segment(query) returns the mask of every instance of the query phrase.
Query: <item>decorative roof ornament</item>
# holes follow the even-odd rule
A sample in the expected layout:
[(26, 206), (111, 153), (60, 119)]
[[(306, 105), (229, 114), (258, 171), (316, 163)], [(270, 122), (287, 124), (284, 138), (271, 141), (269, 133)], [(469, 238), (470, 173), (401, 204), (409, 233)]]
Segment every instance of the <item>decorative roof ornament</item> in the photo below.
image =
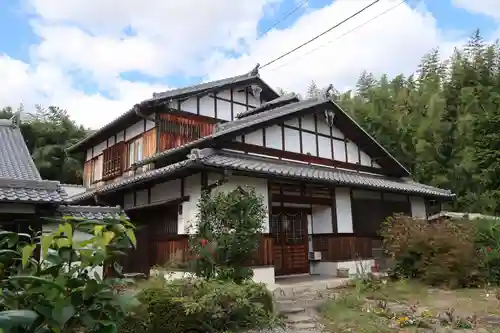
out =
[(17, 112), (16, 111), (10, 119), (12, 122), (12, 127), (15, 128), (20, 126), (21, 122), (21, 114), (22, 108), (20, 108)]
[(260, 102), (260, 95), (262, 91), (262, 88), (259, 86), (255, 84), (252, 84), (251, 86), (252, 92), (255, 98)]
[(331, 84), (325, 89), (324, 93), (324, 97), (327, 99), (331, 99), (332, 96), (333, 98), (333, 94), (334, 90), (333, 84)]
[(255, 67), (254, 67), (250, 73), (250, 76), (257, 76), (259, 75), (259, 71), (260, 65), (258, 62)]
[[(332, 127), (334, 126), (335, 117), (335, 113), (331, 110), (326, 109), (324, 112), (325, 118), (326, 121), (329, 126)], [(333, 93), (334, 91), (333, 84), (330, 84), (326, 89), (324, 93), (325, 100), (326, 99), (332, 99)]]

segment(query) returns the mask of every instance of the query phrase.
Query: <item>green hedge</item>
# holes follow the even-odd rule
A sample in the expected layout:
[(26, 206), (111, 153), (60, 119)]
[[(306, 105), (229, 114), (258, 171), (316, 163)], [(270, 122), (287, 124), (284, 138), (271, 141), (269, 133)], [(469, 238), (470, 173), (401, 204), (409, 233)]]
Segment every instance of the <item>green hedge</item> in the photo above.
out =
[(180, 279), (169, 281), (158, 278), (146, 282), (138, 296), (144, 307), (132, 314), (121, 324), (120, 333), (156, 333), (160, 332), (179, 333), (192, 331), (209, 332), (235, 331), (266, 327), (273, 323), (273, 303), (272, 296), (263, 284), (248, 281), (238, 284), (230, 281), (195, 279)]

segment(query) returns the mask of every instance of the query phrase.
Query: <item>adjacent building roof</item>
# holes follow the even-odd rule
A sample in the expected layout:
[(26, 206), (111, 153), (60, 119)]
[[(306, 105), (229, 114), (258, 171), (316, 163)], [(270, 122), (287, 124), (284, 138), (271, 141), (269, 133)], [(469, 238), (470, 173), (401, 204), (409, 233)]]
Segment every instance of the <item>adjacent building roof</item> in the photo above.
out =
[(58, 181), (43, 180), (30, 154), (18, 125), (19, 120), (16, 117), (11, 119), (0, 119), (0, 202), (17, 203), (48, 204), (57, 204), (57, 214), (64, 216), (69, 216), (74, 218), (95, 219), (107, 219), (120, 218), (125, 213), (118, 207), (93, 207), (65, 205), (68, 196)]
[(84, 139), (67, 148), (68, 151), (73, 151), (80, 147), (89, 144), (97, 144), (106, 139), (111, 135), (105, 134), (118, 126), (125, 126), (130, 123), (141, 119), (137, 112), (141, 107), (150, 105), (167, 100), (185, 98), (197, 94), (202, 94), (238, 85), (255, 83), (263, 89), (262, 94), (269, 99), (280, 97), (273, 89), (262, 80), (257, 72), (251, 72), (246, 74), (236, 76), (214, 81), (199, 84), (177, 89), (170, 90), (165, 92), (153, 93), (153, 97), (143, 101), (111, 122), (104, 126), (98, 130), (94, 131)]
[(213, 168), (231, 170), (253, 174), (257, 176), (295, 179), (301, 181), (321, 182), (336, 185), (376, 189), (417, 195), (448, 198), (454, 196), (453, 192), (414, 182), (408, 179), (394, 178), (336, 168), (286, 161), (240, 153), (230, 152), (207, 148), (205, 149), (193, 149), (186, 160), (157, 169), (148, 171), (84, 193), (70, 198), (71, 202), (78, 202), (89, 198), (96, 194), (106, 194), (135, 184), (173, 175), (178, 172), (189, 168), (194, 169)]
[(0, 201), (9, 202), (44, 203), (59, 203), (64, 201), (67, 197), (65, 192), (60, 186), (58, 182), (42, 180), (40, 175), (31, 157), (19, 128), (16, 118), (10, 119), (0, 119)]
[(500, 219), (500, 217), (496, 216), (486, 215), (478, 213), (472, 213), (454, 212), (442, 211), (440, 212), (432, 215), (428, 217), (429, 222), (430, 221), (435, 220), (443, 218), (452, 219), (463, 219), (474, 220), (481, 219), (496, 220)]
[(284, 95), (265, 103), (256, 108), (245, 111), (237, 115), (236, 118), (243, 118), (248, 116), (266, 111), (270, 109), (279, 107), (290, 103), (294, 103), (300, 100), (295, 93), (289, 93)]
[(123, 217), (128, 219), (123, 210), (119, 206), (115, 207), (88, 206), (62, 205), (58, 207), (57, 212), (60, 216), (72, 218), (76, 219), (93, 220), (118, 219)]

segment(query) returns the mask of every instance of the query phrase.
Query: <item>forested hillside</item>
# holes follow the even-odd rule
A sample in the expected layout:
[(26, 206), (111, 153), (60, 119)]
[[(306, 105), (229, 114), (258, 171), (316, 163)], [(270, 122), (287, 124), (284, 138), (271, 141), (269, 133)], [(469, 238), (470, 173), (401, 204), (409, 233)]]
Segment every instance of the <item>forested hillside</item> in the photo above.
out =
[[(498, 43), (486, 44), (478, 30), (463, 48), (457, 49), (449, 59), (442, 59), (438, 50), (433, 50), (424, 57), (416, 73), (408, 77), (401, 75), (394, 77), (383, 76), (378, 78), (367, 72), (361, 74), (356, 90), (337, 94), (336, 98), (341, 106), (355, 117), (358, 122), (411, 171), (415, 180), (444, 188), (452, 189), (458, 196), (453, 209), (472, 212), (500, 213), (500, 47)], [(318, 90), (313, 83), (309, 93)]]
[[(361, 74), (355, 91), (336, 92), (334, 97), (345, 110), (353, 115), (355, 119), (411, 171), (414, 180), (452, 190), (458, 195), (453, 208), (463, 211), (500, 214), (500, 47), (498, 43), (487, 45), (477, 31), (471, 38), (466, 46), (456, 50), (449, 59), (442, 59), (438, 50), (433, 50), (425, 56), (415, 74), (408, 77), (401, 75), (394, 77), (383, 76), (378, 78), (367, 72)], [(40, 109), (23, 124), (22, 129), (31, 152), (44, 178), (76, 183), (80, 182), (82, 167), (77, 156), (66, 156), (63, 149), (84, 136), (86, 130), (72, 122), (65, 111), (54, 106), (46, 109)], [(312, 95), (322, 92), (313, 82), (305, 95)], [(0, 118), (10, 116), (11, 108), (4, 108), (0, 113)]]

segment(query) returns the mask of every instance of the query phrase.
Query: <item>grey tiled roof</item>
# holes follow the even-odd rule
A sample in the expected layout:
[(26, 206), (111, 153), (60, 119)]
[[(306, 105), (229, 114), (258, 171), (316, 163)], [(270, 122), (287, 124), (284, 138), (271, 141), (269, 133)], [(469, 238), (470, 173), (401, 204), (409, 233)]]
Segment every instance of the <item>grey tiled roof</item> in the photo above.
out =
[(235, 118), (243, 118), (253, 114), (262, 113), (260, 112), (266, 111), (270, 109), (279, 107), (291, 103), (298, 102), (299, 100), (298, 96), (294, 93), (289, 93), (272, 100), (265, 103), (254, 109), (250, 109), (246, 111), (239, 113)]
[(147, 181), (166, 176), (182, 169), (189, 167), (193, 165), (195, 161), (192, 159), (189, 159), (176, 163), (160, 168), (152, 170), (147, 171), (139, 174), (121, 179), (107, 185), (94, 189), (85, 192), (71, 197), (67, 200), (70, 202), (76, 202), (88, 199), (92, 197), (97, 194), (101, 194), (124, 188), (124, 187), (142, 182)]
[(190, 167), (211, 167), (243, 171), (263, 175), (329, 183), (333, 185), (341, 185), (376, 189), (420, 195), (443, 197), (453, 197), (451, 191), (441, 189), (400, 178), (392, 178), (347, 170), (286, 161), (276, 159), (260, 157), (247, 154), (219, 151), (209, 148), (204, 149), (193, 149), (186, 160), (158, 169), (145, 172), (79, 195), (69, 198), (73, 203), (90, 198), (95, 194), (102, 194), (123, 188), (127, 186), (168, 175), (172, 175), (181, 170)]
[(451, 191), (438, 188), (399, 178), (391, 178), (359, 172), (355, 172), (342, 169), (324, 167), (313, 165), (297, 163), (243, 154), (233, 153), (213, 153), (207, 152), (205, 157), (201, 157), (201, 162), (207, 166), (226, 168), (243, 171), (308, 180), (324, 181), (328, 183), (385, 190), (413, 194), (443, 197), (452, 197), (453, 195)]
[(211, 90), (217, 88), (226, 86), (245, 82), (250, 79), (254, 79), (259, 77), (258, 72), (255, 76), (250, 73), (245, 74), (236, 76), (213, 81), (203, 83), (186, 87), (175, 89), (170, 90), (163, 92), (157, 93), (153, 93), (153, 98), (147, 101), (167, 98), (171, 98), (184, 95), (188, 95), (201, 92), (205, 90)]
[(11, 119), (0, 119), (0, 178), (31, 180), (41, 180), (41, 177), (31, 157), (19, 128)]
[(211, 135), (199, 139), (178, 147), (155, 154), (154, 155), (136, 163), (135, 166), (140, 166), (151, 163), (159, 159), (184, 151), (187, 153), (190, 149), (199, 148), (204, 145), (205, 146), (212, 140), (224, 136), (229, 135), (239, 130), (242, 130), (248, 127), (262, 123), (300, 111), (305, 109), (323, 104), (330, 103), (329, 100), (314, 98), (295, 103), (287, 104), (280, 107), (265, 111), (261, 113), (250, 115), (243, 118), (222, 124), (217, 125), (215, 132)]
[[(99, 129), (94, 131), (82, 140), (67, 148), (68, 151), (73, 150), (85, 143), (96, 137), (106, 130), (110, 129), (123, 120), (134, 115), (138, 106), (164, 99), (175, 98), (179, 98), (190, 95), (212, 90), (217, 88), (240, 83), (244, 83), (253, 80), (258, 80), (267, 86), (260, 78), (258, 73), (254, 75), (250, 73), (245, 74), (218, 80), (199, 84), (177, 89), (157, 93), (153, 93), (153, 97), (143, 101), (111, 122)], [(268, 87), (267, 89), (272, 96), (279, 96), (275, 91)]]
[(123, 217), (128, 218), (120, 207), (87, 206), (62, 205), (58, 207), (57, 211), (60, 216), (69, 217), (76, 219), (94, 220), (115, 219), (120, 219), (123, 215)]
[(0, 119), (0, 201), (17, 202), (42, 203), (56, 203), (63, 202), (67, 197), (65, 191), (60, 187), (59, 182), (53, 181), (42, 180), (40, 175), (29, 153), (19, 128), (13, 120)]
[(0, 178), (0, 201), (13, 202), (40, 203), (62, 203), (67, 197), (66, 192), (62, 189), (57, 181), (37, 180), (25, 180)]

